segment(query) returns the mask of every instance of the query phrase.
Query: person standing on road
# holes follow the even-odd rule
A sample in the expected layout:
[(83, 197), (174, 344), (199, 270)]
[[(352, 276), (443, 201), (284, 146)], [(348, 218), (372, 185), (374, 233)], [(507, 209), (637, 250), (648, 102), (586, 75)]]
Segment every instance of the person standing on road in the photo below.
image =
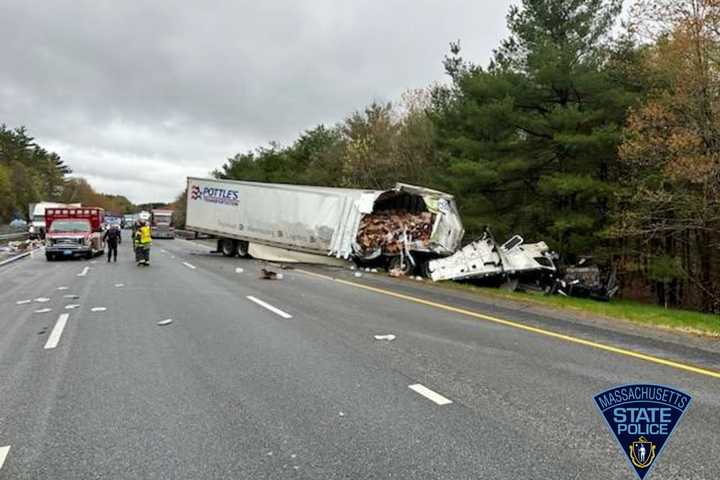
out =
[(108, 251), (107, 262), (110, 262), (112, 257), (114, 262), (117, 262), (118, 245), (121, 243), (121, 238), (122, 234), (120, 229), (116, 225), (112, 225), (106, 230), (104, 234), (103, 239), (106, 243)]
[(144, 265), (149, 266), (149, 255), (152, 242), (151, 234), (151, 230), (147, 223), (144, 219), (141, 218), (139, 226), (135, 233), (136, 260), (138, 265)]

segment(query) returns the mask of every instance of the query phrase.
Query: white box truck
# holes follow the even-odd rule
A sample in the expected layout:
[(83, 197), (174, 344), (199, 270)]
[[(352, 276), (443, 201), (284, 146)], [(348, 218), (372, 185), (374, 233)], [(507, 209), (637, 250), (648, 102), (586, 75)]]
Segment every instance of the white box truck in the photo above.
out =
[(389, 267), (409, 271), (429, 259), (453, 254), (459, 247), (464, 231), (453, 195), (417, 186), (398, 184), (392, 189), (384, 191), (252, 182), (188, 177), (187, 182), (186, 230), (212, 235), (218, 237), (218, 250), (228, 256), (247, 255), (250, 243), (346, 259), (352, 258), (364, 261), (388, 261)]
[(78, 208), (82, 206), (81, 203), (69, 203), (69, 204), (53, 202), (39, 202), (29, 204), (29, 220), (28, 231), (30, 239), (44, 239), (46, 227), (45, 216), (45, 210), (48, 208), (58, 208), (67, 207)]

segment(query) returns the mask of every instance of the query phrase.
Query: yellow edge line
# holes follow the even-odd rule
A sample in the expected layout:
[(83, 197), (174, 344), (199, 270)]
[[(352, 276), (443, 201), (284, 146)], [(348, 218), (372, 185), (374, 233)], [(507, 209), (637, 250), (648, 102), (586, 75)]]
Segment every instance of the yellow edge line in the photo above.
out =
[(720, 372), (707, 369), (621, 348), (547, 330), (495, 317), (448, 305), (434, 302), (416, 297), (337, 278), (300, 269), (295, 271), (311, 276), (328, 280), (405, 300), (484, 320), (522, 330), (598, 349), (682, 370), (720, 379)]

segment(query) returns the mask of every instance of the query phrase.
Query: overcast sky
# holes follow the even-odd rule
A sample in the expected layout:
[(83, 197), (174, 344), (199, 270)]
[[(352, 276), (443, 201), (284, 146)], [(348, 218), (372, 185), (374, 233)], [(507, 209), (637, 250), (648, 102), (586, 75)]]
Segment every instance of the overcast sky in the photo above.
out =
[(14, 128), (24, 124), (41, 145), (60, 154), (77, 175), (87, 178), (98, 191), (127, 195), (133, 202), (170, 201), (184, 188), (185, 176), (204, 176), (235, 154), (275, 140), (287, 145), (303, 130), (321, 123), (334, 123), (373, 100), (396, 100), (405, 89), (422, 87), (445, 78), (441, 62), (451, 40), (461, 39), (464, 57), (483, 64), (506, 33), (505, 16), (511, 0), (297, 0), (171, 1), (89, 0), (54, 1), (0, 0), (0, 122)]

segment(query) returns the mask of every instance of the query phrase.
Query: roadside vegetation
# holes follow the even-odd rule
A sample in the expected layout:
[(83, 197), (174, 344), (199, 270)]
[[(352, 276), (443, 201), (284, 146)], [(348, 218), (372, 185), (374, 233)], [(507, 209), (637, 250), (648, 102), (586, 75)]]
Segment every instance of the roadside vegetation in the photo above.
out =
[(480, 287), (465, 283), (455, 283), (447, 282), (440, 285), (444, 288), (458, 289), (475, 292), (481, 295), (507, 300), (526, 303), (558, 310), (570, 311), (574, 313), (628, 321), (635, 323), (675, 329), (690, 333), (713, 336), (720, 336), (720, 321), (717, 315), (647, 304), (632, 300), (618, 299), (611, 302), (599, 302), (594, 300), (561, 296), (555, 295), (551, 296), (533, 292), (512, 292), (496, 288)]
[(101, 207), (108, 211), (121, 213), (133, 211), (133, 205), (128, 199), (122, 196), (104, 194), (96, 192), (84, 178), (70, 177), (72, 170), (60, 157), (57, 153), (51, 152), (40, 146), (24, 127), (20, 127), (13, 130), (4, 125), (0, 125), (0, 225), (9, 223), (13, 218), (27, 219), (29, 204), (44, 201), (76, 203)]
[[(491, 59), (481, 65), (464, 58), (461, 41), (453, 42), (443, 63), (450, 82), (409, 92), (396, 102), (375, 102), (332, 125), (320, 125), (303, 132), (290, 146), (273, 143), (230, 157), (214, 174), (220, 178), (364, 188), (387, 188), (397, 181), (419, 184), (455, 193), (467, 229), (466, 242), (479, 235), (486, 226), (501, 240), (517, 232), (529, 241), (544, 240), (569, 264), (586, 255), (617, 274), (624, 298), (710, 313), (720, 313), (720, 3), (715, 0), (638, 0), (631, 4), (621, 25), (622, 0), (523, 0), (507, 13), (508, 37), (498, 45)], [(629, 308), (627, 303), (617, 302), (617, 308)]]

